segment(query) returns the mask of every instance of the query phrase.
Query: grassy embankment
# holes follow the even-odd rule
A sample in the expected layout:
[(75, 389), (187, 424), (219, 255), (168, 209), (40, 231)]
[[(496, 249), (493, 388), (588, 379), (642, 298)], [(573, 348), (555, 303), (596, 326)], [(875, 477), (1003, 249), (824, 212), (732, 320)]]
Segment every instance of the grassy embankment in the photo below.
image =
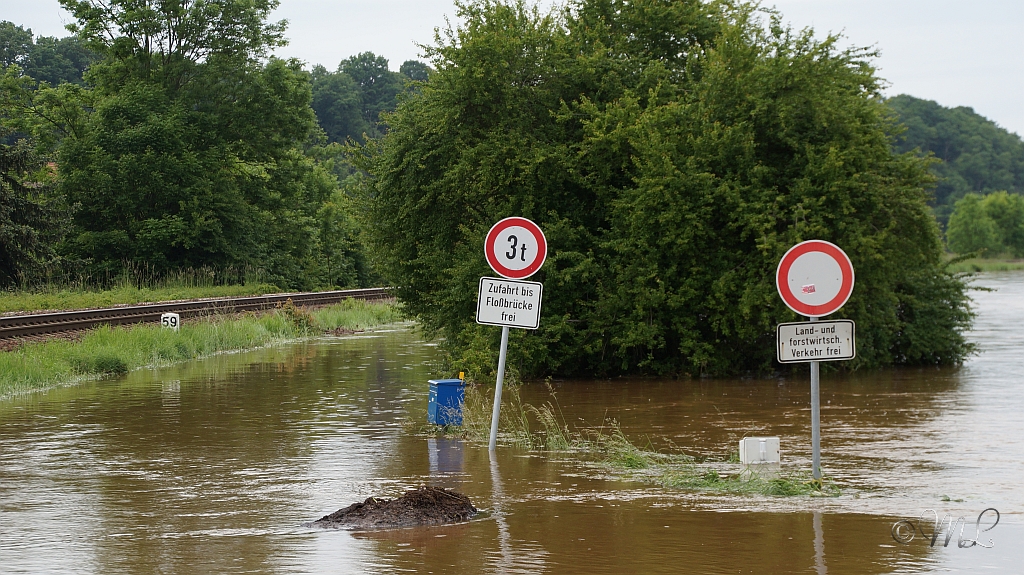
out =
[(29, 292), (0, 292), (0, 314), (11, 312), (27, 312), (41, 310), (68, 310), (109, 307), (122, 304), (133, 304), (218, 297), (240, 297), (269, 294), (280, 291), (275, 285), (260, 283), (259, 284), (210, 286), (186, 285), (171, 286), (139, 287), (129, 284), (122, 285), (106, 290), (86, 291), (80, 290), (58, 289)]
[(1024, 259), (994, 258), (972, 258), (952, 263), (948, 266), (949, 271), (956, 273), (968, 273), (1002, 271), (1013, 271), (1024, 270)]
[[(841, 492), (830, 480), (814, 481), (809, 473), (782, 472), (778, 477), (740, 476), (736, 454), (729, 460), (699, 462), (670, 443), (668, 452), (656, 450), (649, 440), (641, 447), (627, 438), (617, 423), (609, 419), (601, 427), (571, 430), (565, 421), (552, 389), (550, 401), (538, 407), (522, 402), (518, 387), (513, 384), (506, 388), (500, 419), (501, 440), (521, 449), (545, 453), (552, 457), (576, 460), (623, 479), (639, 481), (664, 487), (697, 490), (728, 494), (756, 494), (776, 496), (837, 496)], [(493, 394), (484, 393), (479, 386), (467, 385), (463, 414), (463, 427), (420, 427), (422, 432), (455, 436), (476, 442), (488, 442)]]
[(114, 328), (106, 327), (87, 332), (78, 342), (60, 341), (28, 344), (10, 352), (0, 352), (0, 397), (58, 386), (105, 375), (125, 373), (142, 367), (166, 364), (194, 359), (221, 351), (250, 349), (280, 341), (319, 334), (339, 328), (355, 330), (397, 322), (401, 316), (394, 305), (368, 303), (355, 300), (347, 300), (338, 304), (308, 313), (293, 306), (287, 306), (264, 315), (214, 316), (184, 323), (178, 332), (153, 325)]

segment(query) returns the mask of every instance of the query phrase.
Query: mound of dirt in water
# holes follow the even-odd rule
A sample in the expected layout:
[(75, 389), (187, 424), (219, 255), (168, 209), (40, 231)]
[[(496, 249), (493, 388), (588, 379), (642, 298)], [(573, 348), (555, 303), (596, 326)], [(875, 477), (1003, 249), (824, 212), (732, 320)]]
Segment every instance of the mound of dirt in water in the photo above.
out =
[(311, 525), (330, 528), (375, 529), (445, 524), (465, 521), (471, 518), (477, 511), (466, 495), (450, 490), (437, 487), (425, 486), (408, 492), (399, 498), (391, 500), (372, 497), (344, 508), (311, 523)]

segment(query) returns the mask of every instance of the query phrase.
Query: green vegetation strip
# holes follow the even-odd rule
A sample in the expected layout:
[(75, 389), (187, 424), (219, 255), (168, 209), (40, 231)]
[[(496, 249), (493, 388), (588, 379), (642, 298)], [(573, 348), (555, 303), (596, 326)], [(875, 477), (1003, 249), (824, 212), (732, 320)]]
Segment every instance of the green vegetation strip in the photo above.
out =
[(102, 291), (61, 290), (38, 292), (0, 292), (0, 313), (37, 311), (42, 310), (71, 310), (109, 307), (117, 305), (131, 305), (145, 303), (220, 297), (241, 297), (263, 295), (280, 291), (276, 286), (268, 284), (248, 285), (200, 286), (189, 286), (142, 288), (129, 285)]
[(1024, 259), (998, 259), (972, 258), (948, 264), (947, 269), (953, 273), (969, 273), (1003, 271), (1017, 271), (1024, 270)]
[(310, 313), (290, 305), (261, 316), (247, 314), (241, 317), (215, 317), (183, 324), (178, 332), (157, 326), (144, 325), (127, 328), (105, 327), (86, 333), (79, 342), (55, 341), (25, 345), (13, 351), (0, 353), (0, 397), (38, 390), (110, 374), (120, 374), (139, 368), (194, 359), (222, 351), (250, 349), (285, 340), (316, 335), (339, 328), (355, 330), (397, 322), (401, 315), (393, 305), (347, 300), (339, 304), (314, 311)]
[[(571, 430), (563, 417), (553, 389), (549, 386), (551, 400), (538, 407), (522, 402), (518, 385), (508, 386), (500, 418), (500, 436), (503, 441), (521, 449), (545, 453), (552, 457), (575, 460), (590, 466), (600, 472), (613, 475), (619, 479), (645, 482), (667, 488), (687, 489), (722, 494), (736, 494), (776, 496), (839, 496), (840, 490), (830, 479), (814, 480), (809, 473), (782, 472), (776, 475), (741, 473), (737, 460), (699, 461), (670, 443), (670, 452), (656, 451), (649, 440), (644, 448), (631, 441), (614, 420), (607, 420), (601, 427)], [(466, 389), (462, 427), (422, 426), (416, 431), (459, 437), (484, 444), (488, 441), (492, 400), (479, 386), (469, 385)]]

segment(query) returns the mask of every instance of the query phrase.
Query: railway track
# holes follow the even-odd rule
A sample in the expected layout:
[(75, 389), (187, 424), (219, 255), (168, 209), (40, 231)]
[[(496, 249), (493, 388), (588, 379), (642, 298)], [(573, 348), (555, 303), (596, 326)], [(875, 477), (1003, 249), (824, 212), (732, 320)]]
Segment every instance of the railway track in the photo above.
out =
[(103, 324), (116, 325), (147, 323), (159, 323), (162, 313), (177, 313), (183, 318), (224, 313), (267, 310), (282, 306), (289, 298), (298, 307), (315, 307), (336, 303), (345, 299), (380, 300), (390, 298), (387, 287), (308, 293), (294, 293), (232, 298), (214, 298), (182, 302), (150, 304), (85, 310), (0, 317), (0, 340), (30, 336), (89, 329)]

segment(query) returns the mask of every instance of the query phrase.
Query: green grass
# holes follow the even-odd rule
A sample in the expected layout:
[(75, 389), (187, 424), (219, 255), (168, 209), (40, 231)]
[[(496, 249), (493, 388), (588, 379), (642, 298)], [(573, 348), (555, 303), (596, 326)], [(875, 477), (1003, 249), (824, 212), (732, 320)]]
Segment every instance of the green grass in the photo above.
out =
[(123, 373), (146, 366), (162, 365), (194, 359), (222, 351), (251, 349), (280, 341), (319, 334), (335, 328), (359, 329), (393, 323), (400, 319), (399, 310), (393, 305), (347, 300), (338, 304), (309, 313), (293, 306), (260, 316), (214, 317), (183, 324), (178, 332), (152, 325), (113, 328), (105, 327), (87, 332), (79, 342), (55, 341), (25, 345), (11, 352), (0, 352), (0, 397), (8, 396), (73, 383), (79, 380)]
[(0, 292), (0, 313), (19, 311), (58, 310), (65, 310), (110, 307), (116, 305), (216, 297), (238, 297), (260, 295), (278, 292), (278, 287), (263, 283), (246, 285), (154, 287), (150, 288), (125, 285), (102, 291), (86, 291), (61, 289), (36, 292)]
[[(638, 444), (630, 440), (615, 420), (609, 420), (599, 427), (572, 430), (565, 422), (553, 388), (548, 384), (551, 399), (538, 407), (522, 402), (519, 387), (513, 383), (505, 388), (500, 416), (499, 437), (505, 444), (563, 459), (571, 459), (622, 479), (648, 483), (671, 489), (682, 489), (723, 494), (757, 494), (769, 496), (838, 496), (841, 490), (829, 480), (813, 480), (809, 474), (783, 472), (776, 476), (741, 475), (737, 453), (722, 461), (697, 461), (670, 442), (668, 452), (656, 450), (649, 439)], [(421, 425), (412, 428), (414, 432), (459, 437), (476, 442), (488, 442), (493, 394), (476, 385), (467, 385), (463, 408), (463, 423), (462, 427)]]
[(648, 481), (670, 488), (679, 488), (735, 494), (757, 494), (769, 496), (838, 496), (841, 491), (830, 479), (814, 480), (809, 473), (783, 473), (774, 477), (767, 476), (763, 477), (755, 476), (743, 477), (739, 474), (727, 475), (721, 473), (713, 467), (701, 467), (691, 465), (665, 465), (656, 470), (660, 472), (646, 477)]
[(990, 258), (971, 258), (953, 263), (948, 266), (949, 271), (956, 273), (970, 273), (1000, 271), (1013, 271), (1024, 270), (1024, 260), (1020, 259)]

